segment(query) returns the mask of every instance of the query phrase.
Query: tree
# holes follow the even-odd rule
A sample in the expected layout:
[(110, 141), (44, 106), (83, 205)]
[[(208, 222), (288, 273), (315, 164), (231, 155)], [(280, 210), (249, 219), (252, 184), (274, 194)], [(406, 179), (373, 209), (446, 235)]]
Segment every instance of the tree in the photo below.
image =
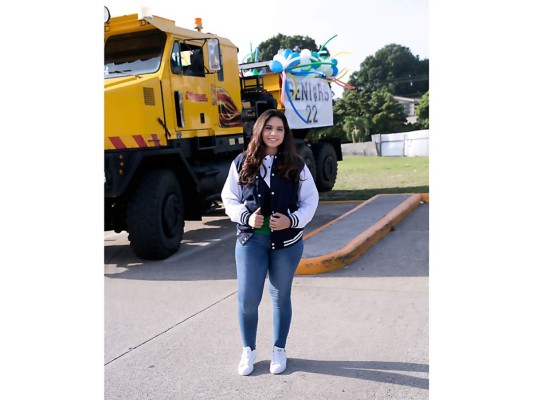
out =
[(417, 125), (422, 129), (429, 129), (429, 91), (424, 94), (415, 111), (417, 118)]
[(349, 115), (344, 119), (343, 124), (343, 129), (347, 136), (351, 141), (352, 143), (363, 142), (366, 138), (370, 136), (370, 125), (369, 121), (367, 117), (359, 116), (353, 116)]
[(400, 132), (404, 130), (406, 118), (403, 108), (386, 89), (381, 88), (372, 93), (370, 104), (370, 114), (372, 117), (371, 134), (380, 133)]
[(413, 97), (421, 95), (429, 90), (429, 59), (420, 60), (418, 56), (414, 56), (411, 52), (409, 48), (396, 44), (389, 44), (379, 50), (373, 55), (368, 57), (361, 63), (360, 70), (352, 73), (348, 81), (348, 83), (360, 89), (373, 91), (381, 87), (385, 87), (392, 95), (414, 96)]
[(362, 90), (348, 91), (344, 93), (343, 97), (336, 102), (334, 106), (334, 113), (339, 124), (346, 134), (347, 139), (351, 141), (363, 142), (371, 140), (371, 135), (381, 133), (401, 132), (407, 130), (406, 122), (406, 118), (402, 107), (384, 87), (372, 91)]
[[(293, 51), (300, 51), (303, 49), (307, 49), (311, 51), (317, 51), (320, 49), (316, 44), (315, 40), (307, 36), (296, 35), (294, 36), (287, 36), (280, 33), (260, 43), (258, 47), (259, 59), (265, 61), (272, 60), (275, 55), (277, 54), (280, 49), (289, 49)], [(324, 53), (325, 56), (329, 56), (329, 53)], [(327, 48), (323, 49), (327, 52)]]

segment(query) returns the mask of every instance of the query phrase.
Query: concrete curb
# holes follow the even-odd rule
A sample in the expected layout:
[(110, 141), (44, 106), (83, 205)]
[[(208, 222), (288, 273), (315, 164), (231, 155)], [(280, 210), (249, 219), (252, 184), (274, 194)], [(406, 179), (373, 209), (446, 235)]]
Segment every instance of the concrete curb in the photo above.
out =
[[(381, 219), (340, 249), (330, 253), (321, 256), (308, 258), (302, 258), (296, 270), (296, 275), (308, 275), (324, 273), (345, 267), (356, 259), (390, 232), (394, 226), (398, 224), (403, 218), (411, 212), (422, 202), (429, 202), (429, 194), (413, 194)], [(381, 194), (373, 197), (332, 221), (318, 228), (303, 237), (305, 240), (319, 233), (327, 227), (342, 219), (361, 208), (367, 204), (382, 196), (390, 196), (390, 194)]]

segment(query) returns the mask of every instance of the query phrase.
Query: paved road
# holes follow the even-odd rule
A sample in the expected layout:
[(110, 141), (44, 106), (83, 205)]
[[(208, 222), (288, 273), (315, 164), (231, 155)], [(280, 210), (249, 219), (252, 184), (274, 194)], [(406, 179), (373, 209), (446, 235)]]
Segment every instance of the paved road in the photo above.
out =
[[(325, 274), (295, 277), (293, 293), (293, 322), (287, 345), (289, 360), (287, 372), (275, 377), (268, 372), (271, 344), (271, 303), (266, 289), (261, 306), (258, 339), (258, 358), (255, 370), (249, 377), (240, 377), (236, 372), (241, 346), (236, 315), (236, 287), (233, 255), (235, 226), (220, 211), (199, 222), (187, 223), (184, 241), (179, 252), (165, 261), (145, 262), (136, 258), (129, 249), (126, 234), (105, 233), (105, 399), (273, 399), (282, 397), (292, 399), (428, 399), (429, 374), (428, 349), (428, 248), (429, 204), (423, 204), (410, 214), (386, 237), (346, 268)], [(353, 204), (328, 205), (320, 205), (310, 230), (353, 208)]]

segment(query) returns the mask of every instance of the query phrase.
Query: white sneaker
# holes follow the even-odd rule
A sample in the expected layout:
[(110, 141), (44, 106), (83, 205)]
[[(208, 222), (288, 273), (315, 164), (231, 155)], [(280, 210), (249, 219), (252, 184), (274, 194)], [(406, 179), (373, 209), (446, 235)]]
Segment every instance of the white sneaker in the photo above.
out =
[(286, 370), (286, 366), (287, 358), (286, 354), (285, 349), (274, 346), (272, 356), (272, 360), (270, 364), (270, 372), (273, 374), (279, 374)]
[(248, 375), (253, 372), (254, 366), (254, 362), (256, 358), (256, 350), (252, 351), (250, 347), (244, 347), (241, 355), (241, 359), (238, 368), (238, 373), (243, 376)]

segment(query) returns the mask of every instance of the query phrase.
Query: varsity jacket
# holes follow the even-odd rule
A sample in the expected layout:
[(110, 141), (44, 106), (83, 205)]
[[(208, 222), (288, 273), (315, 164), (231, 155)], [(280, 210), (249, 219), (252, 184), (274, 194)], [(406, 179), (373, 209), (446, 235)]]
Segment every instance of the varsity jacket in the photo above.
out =
[(253, 184), (249, 186), (240, 185), (238, 179), (241, 168), (244, 161), (244, 153), (242, 153), (232, 162), (221, 196), (225, 207), (225, 211), (232, 221), (237, 223), (237, 237), (240, 243), (244, 244), (254, 233), (254, 228), (248, 225), (250, 215), (261, 206), (261, 215), (267, 216), (279, 212), (289, 217), (291, 224), (289, 228), (282, 230), (270, 232), (271, 249), (280, 249), (297, 243), (303, 236), (303, 228), (310, 222), (317, 208), (319, 196), (311, 174), (305, 162), (301, 160), (300, 182), (292, 182), (279, 179), (276, 173), (278, 155), (266, 156)]

